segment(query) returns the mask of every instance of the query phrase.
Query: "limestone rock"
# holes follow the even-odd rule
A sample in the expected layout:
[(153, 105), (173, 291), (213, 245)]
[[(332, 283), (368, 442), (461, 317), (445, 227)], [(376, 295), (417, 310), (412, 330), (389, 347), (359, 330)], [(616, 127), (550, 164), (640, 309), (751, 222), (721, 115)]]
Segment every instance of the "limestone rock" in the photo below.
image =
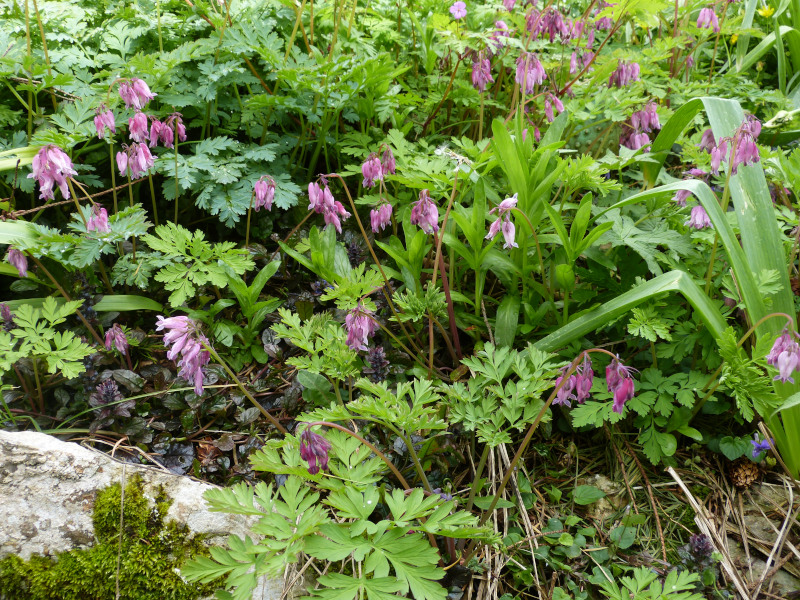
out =
[[(51, 556), (68, 550), (86, 548), (95, 541), (92, 518), (95, 497), (98, 491), (137, 475), (141, 477), (145, 494), (154, 498), (160, 486), (173, 501), (166, 516), (186, 525), (193, 534), (205, 534), (208, 544), (223, 544), (229, 534), (246, 535), (255, 518), (209, 512), (203, 494), (211, 485), (149, 467), (120, 462), (103, 453), (36, 432), (7, 432), (0, 430), (0, 558), (13, 554), (27, 560), (32, 554)], [(264, 579), (254, 593), (254, 600), (279, 599), (283, 590), (283, 581)]]

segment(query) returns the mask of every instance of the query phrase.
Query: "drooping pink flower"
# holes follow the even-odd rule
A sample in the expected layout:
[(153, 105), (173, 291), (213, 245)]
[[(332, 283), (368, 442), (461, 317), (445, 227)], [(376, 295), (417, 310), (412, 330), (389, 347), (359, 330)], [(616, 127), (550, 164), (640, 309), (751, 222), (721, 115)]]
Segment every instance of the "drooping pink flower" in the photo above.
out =
[(563, 43), (571, 38), (571, 28), (564, 16), (559, 10), (551, 6), (542, 12), (538, 11), (533, 7), (526, 16), (526, 26), (531, 35), (533, 40), (537, 40), (540, 35), (545, 36), (552, 43), (558, 35)]
[(521, 85), (524, 89), (525, 94), (532, 94), (536, 85), (542, 83), (547, 77), (543, 67), (534, 53), (525, 52), (519, 56), (516, 62), (517, 67), (516, 72), (515, 81)]
[(356, 308), (349, 312), (345, 318), (345, 328), (347, 332), (347, 337), (346, 344), (353, 350), (359, 350), (366, 351), (368, 348), (368, 339), (375, 334), (378, 328), (377, 324), (373, 319), (368, 311), (359, 303)]
[(162, 134), (162, 130), (165, 129), (165, 124), (161, 122), (154, 118), (150, 127), (149, 140), (150, 140), (149, 145), (150, 148), (156, 147), (158, 143)]
[(41, 148), (32, 161), (32, 173), (27, 177), (36, 179), (40, 187), (40, 199), (54, 199), (54, 185), (58, 185), (63, 197), (69, 200), (70, 194), (67, 179), (77, 174), (72, 165), (70, 158), (59, 147), (52, 145), (48, 145)]
[(107, 350), (115, 349), (123, 355), (128, 354), (129, 344), (127, 338), (122, 328), (115, 322), (112, 327), (107, 330), (105, 336), (105, 345)]
[(313, 432), (307, 427), (300, 436), (300, 452), (301, 458), (309, 464), (308, 471), (312, 474), (316, 474), (321, 470), (328, 470), (329, 452), (332, 446), (324, 437)]
[(699, 14), (696, 25), (699, 28), (713, 28), (714, 33), (719, 33), (720, 29), (717, 16), (712, 8), (702, 8)]
[(624, 404), (635, 395), (635, 385), (631, 374), (636, 370), (631, 367), (627, 367), (620, 362), (619, 357), (615, 357), (606, 368), (606, 378), (608, 391), (614, 395), (613, 410), (622, 415)]
[(362, 184), (364, 188), (369, 188), (374, 187), (376, 180), (383, 180), (383, 169), (381, 161), (375, 153), (371, 153), (361, 167), (363, 178)]
[(516, 0), (503, 0), (503, 4), (505, 9), (509, 12), (512, 12), (514, 7), (516, 3)]
[(181, 113), (175, 112), (166, 119), (165, 123), (166, 127), (169, 131), (169, 143), (167, 143), (166, 133), (162, 133), (165, 147), (172, 148), (173, 141), (176, 130), (177, 130), (177, 135), (180, 142), (186, 141), (187, 137), (185, 127), (183, 123)]
[(711, 170), (715, 175), (719, 173), (720, 167), (727, 154), (728, 148), (727, 139), (723, 138), (720, 142), (718, 146), (712, 148), (710, 152), (711, 154)]
[(497, 20), (495, 23), (495, 29), (490, 36), (490, 53), (495, 54), (504, 48), (510, 35), (508, 25), (502, 20)]
[(681, 207), (685, 207), (687, 199), (692, 195), (691, 191), (683, 189), (676, 191), (672, 199), (677, 205)]
[(554, 119), (554, 108), (559, 113), (563, 112), (564, 108), (563, 104), (559, 98), (553, 94), (548, 92), (545, 97), (544, 107), (546, 118), (551, 124)]
[(552, 404), (570, 407), (571, 405), (571, 400), (575, 399), (574, 391), (577, 381), (575, 374), (569, 376), (569, 378), (564, 382), (564, 378), (568, 370), (570, 365), (565, 365), (561, 370), (561, 375), (556, 379), (555, 384), (556, 387), (561, 386), (558, 390)]
[(488, 214), (493, 214), (497, 211), (498, 217), (501, 217), (512, 211), (517, 206), (518, 200), (518, 194), (514, 194), (513, 196), (506, 198), (502, 201), (495, 207), (490, 210)]
[(387, 145), (383, 152), (381, 160), (381, 165), (384, 176), (387, 174), (396, 174), (396, 165), (395, 158), (390, 147)]
[(629, 63), (620, 59), (617, 68), (611, 75), (608, 82), (608, 87), (615, 87), (619, 88), (627, 86), (630, 83), (639, 80), (640, 72), (640, 68), (639, 64), (635, 62)]
[(177, 363), (180, 368), (178, 375), (194, 385), (195, 394), (200, 395), (203, 391), (203, 367), (210, 362), (210, 354), (202, 345), (211, 346), (208, 340), (200, 331), (196, 324), (188, 316), (179, 316), (166, 318), (158, 316), (156, 331), (166, 330), (164, 337), (164, 343), (169, 349), (166, 358), (175, 361), (180, 355), (180, 359)]
[(124, 151), (119, 151), (116, 155), (116, 159), (117, 165), (121, 175), (124, 175), (127, 171), (128, 160), (128, 156), (127, 152), (123, 150)]
[(96, 115), (94, 118), (94, 122), (98, 138), (100, 139), (104, 138), (106, 129), (110, 130), (112, 134), (116, 133), (115, 120), (112, 111), (106, 109), (105, 105), (101, 104), (96, 110)]
[(706, 212), (702, 205), (697, 205), (692, 208), (689, 220), (687, 220), (683, 225), (700, 230), (706, 228), (711, 227), (712, 225)]
[[(570, 407), (572, 399), (582, 405), (589, 398), (594, 376), (591, 361), (585, 353), (582, 363), (578, 366), (565, 384), (557, 393), (553, 403)], [(556, 387), (560, 384), (569, 368), (569, 365), (565, 365), (561, 370), (561, 374), (557, 379), (555, 383)]]
[(578, 61), (577, 52), (573, 51), (570, 58), (570, 64), (569, 73), (574, 74), (578, 72)]
[(517, 201), (517, 194), (504, 200), (494, 208), (489, 211), (489, 214), (498, 213), (498, 217), (490, 226), (489, 231), (485, 237), (488, 240), (493, 240), (499, 233), (503, 233), (505, 242), (503, 247), (507, 249), (519, 246), (515, 241), (515, 227), (510, 217), (511, 211), (516, 207)]
[(716, 142), (714, 137), (713, 132), (710, 128), (706, 128), (701, 137), (701, 142), (697, 147), (707, 152), (711, 152), (716, 146)]
[(471, 78), (473, 86), (481, 92), (485, 91), (487, 83), (491, 83), (494, 82), (491, 72), (491, 61), (487, 58), (483, 58), (482, 53), (479, 53), (472, 66)]
[(767, 363), (780, 371), (774, 379), (775, 381), (790, 382), (795, 383), (792, 377), (793, 371), (800, 371), (800, 346), (797, 342), (797, 334), (784, 329), (781, 335), (776, 340), (770, 352), (767, 357)]
[(456, 1), (450, 6), (449, 11), (454, 19), (458, 20), (464, 18), (467, 14), (465, 2), (461, 1)]
[(504, 249), (518, 248), (518, 244), (515, 241), (515, 226), (508, 215), (504, 219), (501, 228), (504, 239)]
[(420, 192), (419, 199), (412, 208), (410, 222), (412, 224), (418, 225), (424, 232), (428, 234), (439, 231), (438, 218), (438, 208), (432, 200), (427, 189), (424, 189)]
[(146, 144), (142, 143), (131, 145), (132, 152), (129, 161), (129, 167), (131, 171), (131, 178), (137, 178), (143, 176), (154, 166), (154, 159)]
[(125, 80), (120, 83), (119, 90), (119, 94), (128, 109), (133, 108), (141, 110), (157, 95), (152, 93), (146, 83), (140, 79), (134, 78), (129, 80)]
[(93, 207), (92, 215), (87, 222), (87, 232), (95, 231), (99, 233), (109, 233), (111, 230), (108, 220), (108, 215), (106, 209), (96, 204)]
[(254, 208), (257, 213), (261, 207), (265, 207), (270, 212), (273, 204), (276, 187), (274, 179), (268, 175), (264, 175), (254, 184), (254, 193), (255, 199)]
[(370, 217), (371, 227), (374, 233), (377, 233), (381, 231), (391, 224), (391, 216), (393, 211), (392, 204), (384, 203), (377, 208), (370, 211)]
[(11, 245), (8, 250), (7, 257), (8, 262), (17, 269), (19, 276), (23, 278), (28, 276), (28, 268), (27, 257), (24, 252), (18, 250)]
[(132, 140), (140, 143), (148, 141), (149, 136), (147, 115), (142, 112), (138, 111), (133, 117), (129, 118), (129, 135)]

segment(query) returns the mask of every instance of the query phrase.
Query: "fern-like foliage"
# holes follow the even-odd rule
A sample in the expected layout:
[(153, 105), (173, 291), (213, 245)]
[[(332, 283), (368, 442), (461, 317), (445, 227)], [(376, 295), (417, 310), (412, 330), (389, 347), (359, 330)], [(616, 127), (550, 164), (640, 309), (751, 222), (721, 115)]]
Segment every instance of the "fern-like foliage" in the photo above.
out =
[(237, 249), (234, 242), (225, 242), (213, 244), (205, 240), (204, 233), (198, 230), (192, 232), (172, 222), (156, 227), (153, 235), (147, 234), (141, 238), (151, 249), (160, 253), (171, 261), (156, 273), (155, 280), (163, 283), (166, 290), (170, 291), (169, 303), (174, 307), (180, 306), (196, 293), (197, 289), (205, 285), (213, 285), (223, 289), (228, 284), (230, 272), (241, 275), (254, 267), (254, 263), (245, 250)]
[(8, 333), (4, 332), (0, 335), (0, 376), (22, 357), (45, 360), (48, 372), (53, 374), (60, 373), (67, 379), (72, 379), (86, 370), (82, 360), (95, 351), (70, 331), (59, 331), (56, 327), (64, 323), (68, 317), (74, 314), (81, 305), (82, 301), (65, 302), (60, 304), (52, 297), (47, 297), (40, 309), (27, 304), (17, 308), (14, 314), (15, 328)]

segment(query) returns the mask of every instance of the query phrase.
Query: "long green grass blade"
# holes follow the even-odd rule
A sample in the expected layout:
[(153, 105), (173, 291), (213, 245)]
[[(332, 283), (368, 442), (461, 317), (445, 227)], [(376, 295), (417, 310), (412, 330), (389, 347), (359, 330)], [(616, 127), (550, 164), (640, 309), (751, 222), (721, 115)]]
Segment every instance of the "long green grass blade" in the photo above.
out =
[(664, 293), (677, 292), (683, 295), (692, 306), (715, 337), (720, 336), (727, 326), (719, 310), (698, 285), (683, 271), (672, 271), (654, 278), (581, 315), (566, 325), (534, 344), (538, 349), (549, 352), (562, 348), (571, 342), (601, 328), (640, 304)]

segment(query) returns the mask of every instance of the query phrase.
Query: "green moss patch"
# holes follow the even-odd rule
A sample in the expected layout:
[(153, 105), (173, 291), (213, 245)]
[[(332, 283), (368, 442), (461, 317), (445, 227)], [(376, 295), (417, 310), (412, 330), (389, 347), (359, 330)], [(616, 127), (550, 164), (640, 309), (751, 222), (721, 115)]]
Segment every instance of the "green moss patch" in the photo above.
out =
[[(164, 519), (171, 503), (161, 491), (155, 501), (155, 507), (143, 494), (141, 478), (135, 477), (126, 484), (123, 503), (120, 484), (116, 484), (98, 493), (93, 515), (97, 543), (91, 549), (67, 551), (54, 558), (35, 556), (26, 561), (14, 555), (0, 561), (0, 600), (105, 600), (117, 598), (117, 579), (119, 587), (119, 597), (140, 600), (191, 600), (210, 595), (217, 586), (213, 583), (204, 585), (183, 582), (178, 572), (188, 558), (209, 553), (198, 536), (190, 534), (186, 526)], [(120, 542), (120, 505), (124, 505), (122, 533)]]

